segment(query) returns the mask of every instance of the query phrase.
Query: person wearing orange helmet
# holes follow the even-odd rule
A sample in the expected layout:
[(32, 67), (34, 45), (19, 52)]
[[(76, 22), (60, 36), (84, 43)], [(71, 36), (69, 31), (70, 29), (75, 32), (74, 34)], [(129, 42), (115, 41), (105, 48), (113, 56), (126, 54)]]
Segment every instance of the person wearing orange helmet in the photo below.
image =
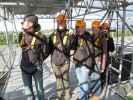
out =
[(94, 20), (91, 25), (91, 27), (94, 35), (95, 34), (98, 32), (99, 32), (100, 28), (100, 22), (101, 24), (100, 20)]
[(91, 78), (93, 82), (92, 85), (93, 89), (92, 90), (92, 95), (93, 93), (95, 98), (95, 96), (99, 97), (102, 91), (102, 87), (101, 76), (101, 72), (102, 74), (105, 70), (107, 61), (107, 42), (105, 33), (101, 30), (101, 21), (99, 20), (94, 20), (92, 23), (92, 33), (94, 45), (95, 51), (94, 49), (95, 55), (95, 61), (94, 72), (91, 73)]
[(94, 43), (96, 46), (100, 46), (102, 42), (101, 39), (102, 41), (102, 37), (103, 35), (101, 31), (101, 24), (100, 20), (94, 20), (92, 23), (92, 27), (91, 25), (92, 30), (92, 34), (95, 41)]
[(57, 24), (57, 28), (55, 32), (50, 35), (49, 41), (51, 49), (51, 60), (52, 66), (56, 79), (56, 84), (57, 96), (56, 100), (70, 100), (71, 97), (69, 85), (69, 75), (70, 59), (70, 51), (72, 44), (71, 46), (71, 41), (73, 41), (69, 38), (72, 36), (69, 35), (69, 31), (66, 26), (66, 16), (62, 15), (58, 15), (60, 16), (57, 16), (56, 20)]
[[(103, 32), (102, 25), (101, 27), (101, 22), (98, 20), (96, 20), (92, 22), (92, 34), (94, 38), (93, 37), (94, 45), (96, 48), (95, 52), (96, 51), (95, 55), (96, 53), (96, 57), (97, 60), (95, 61), (101, 65), (101, 72), (103, 72), (105, 68), (105, 60), (107, 59), (103, 59), (103, 62), (101, 62), (100, 57), (98, 57), (97, 56), (98, 56), (104, 53), (105, 52), (106, 54), (107, 48), (106, 33), (104, 31), (106, 31), (105, 29)], [(101, 57), (102, 58), (106, 58), (107, 57)], [(99, 58), (99, 61), (98, 59), (97, 58)], [(98, 49), (100, 50), (97, 50)]]
[(57, 23), (57, 29), (61, 30), (65, 30), (63, 29), (66, 28), (66, 16), (62, 15), (58, 15), (56, 19)]
[(77, 42), (75, 48), (76, 46), (76, 50), (74, 54), (73, 58), (75, 65), (76, 71), (76, 75), (79, 83), (80, 91), (80, 95), (79, 99), (82, 100), (87, 100), (89, 99), (88, 95), (90, 92), (90, 86), (91, 86), (89, 78), (90, 69), (92, 68), (94, 59), (93, 58), (92, 56), (94, 55), (93, 48), (92, 38), (89, 32), (86, 31), (86, 24), (84, 20), (77, 20), (75, 26), (76, 33), (77, 37), (76, 35), (77, 39), (76, 37)]
[(76, 33), (81, 34), (85, 32), (86, 30), (86, 25), (85, 21), (81, 20), (77, 20), (76, 23), (75, 27), (76, 31)]

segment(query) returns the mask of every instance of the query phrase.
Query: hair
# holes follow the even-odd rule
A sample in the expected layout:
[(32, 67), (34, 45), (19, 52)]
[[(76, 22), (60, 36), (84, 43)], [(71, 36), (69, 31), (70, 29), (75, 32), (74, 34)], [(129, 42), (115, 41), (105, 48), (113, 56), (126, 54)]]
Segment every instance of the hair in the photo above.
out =
[(29, 21), (33, 23), (33, 27), (34, 31), (40, 31), (41, 27), (39, 23), (38, 25), (38, 17), (36, 15), (32, 14), (29, 14), (24, 17), (24, 21)]

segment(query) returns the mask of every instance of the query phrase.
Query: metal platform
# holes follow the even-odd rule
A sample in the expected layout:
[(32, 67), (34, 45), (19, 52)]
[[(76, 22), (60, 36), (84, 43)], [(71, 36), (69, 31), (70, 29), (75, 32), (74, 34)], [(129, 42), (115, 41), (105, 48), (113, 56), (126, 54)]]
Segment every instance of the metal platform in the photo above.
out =
[[(25, 95), (24, 94), (23, 84), (21, 76), (21, 71), (19, 65), (19, 59), (21, 58), (20, 56), (21, 52), (20, 48), (16, 48), (16, 52), (17, 54), (13, 68), (11, 72), (11, 75), (6, 88), (5, 91), (4, 96), (5, 100), (26, 100), (27, 96)], [(55, 96), (56, 86), (55, 81), (56, 83), (55, 77), (52, 70), (50, 62), (50, 58), (49, 58), (44, 62), (43, 66), (44, 72), (43, 76), (44, 74), (43, 80), (44, 78), (44, 93), (46, 98), (52, 98), (50, 97)], [(120, 95), (125, 96), (127, 95), (127, 91), (125, 93), (125, 87), (128, 87), (128, 89), (126, 90), (130, 90), (129, 83), (126, 83), (124, 87), (124, 88), (119, 85), (118, 86), (116, 85), (117, 86), (110, 85), (108, 86), (106, 95), (103, 100), (122, 100), (124, 99), (120, 97), (122, 96)], [(79, 88), (77, 83), (78, 83), (76, 78), (74, 65), (72, 64), (71, 63), (70, 74), (70, 86), (72, 90), (72, 99), (70, 100), (76, 100), (76, 99), (79, 95)], [(33, 84), (34, 89), (35, 89), (35, 85)]]

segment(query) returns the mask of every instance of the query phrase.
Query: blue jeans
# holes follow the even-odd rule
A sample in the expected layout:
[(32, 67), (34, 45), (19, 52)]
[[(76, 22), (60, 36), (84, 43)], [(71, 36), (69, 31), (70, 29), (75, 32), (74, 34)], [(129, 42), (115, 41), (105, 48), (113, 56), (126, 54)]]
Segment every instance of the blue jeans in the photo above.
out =
[(87, 67), (82, 65), (78, 65), (76, 68), (76, 75), (79, 82), (80, 88), (80, 100), (88, 100), (89, 98), (89, 94), (93, 93), (94, 91), (95, 93), (95, 95), (99, 96), (101, 92), (101, 80), (99, 79), (100, 77), (100, 73), (92, 72)]
[(101, 75), (100, 70), (100, 66), (99, 65), (95, 65), (94, 71), (92, 72), (90, 77), (91, 79), (91, 92), (95, 94), (96, 96), (100, 96), (100, 95), (102, 91), (101, 77), (99, 76), (101, 76), (100, 73)]
[(27, 95), (27, 100), (35, 100), (35, 95), (34, 97), (32, 82), (32, 78), (34, 78), (36, 90), (37, 92), (37, 96), (38, 100), (44, 100), (44, 96), (43, 83), (43, 71), (42, 66), (39, 66), (36, 72), (32, 74), (29, 74), (23, 71), (22, 72), (22, 78), (24, 85), (24, 90), (26, 97)]

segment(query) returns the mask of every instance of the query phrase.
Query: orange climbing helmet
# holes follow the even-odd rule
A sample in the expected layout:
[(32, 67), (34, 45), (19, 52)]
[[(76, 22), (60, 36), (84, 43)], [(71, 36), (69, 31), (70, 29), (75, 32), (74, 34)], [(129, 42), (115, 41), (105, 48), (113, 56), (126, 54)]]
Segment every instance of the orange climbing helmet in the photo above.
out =
[(75, 27), (84, 28), (85, 28), (86, 24), (84, 20), (77, 20), (75, 26)]
[(101, 24), (100, 20), (94, 20), (91, 25), (92, 29), (100, 29), (100, 22)]
[(66, 16), (64, 15), (58, 15), (56, 18), (58, 24), (65, 24), (66, 22)]

